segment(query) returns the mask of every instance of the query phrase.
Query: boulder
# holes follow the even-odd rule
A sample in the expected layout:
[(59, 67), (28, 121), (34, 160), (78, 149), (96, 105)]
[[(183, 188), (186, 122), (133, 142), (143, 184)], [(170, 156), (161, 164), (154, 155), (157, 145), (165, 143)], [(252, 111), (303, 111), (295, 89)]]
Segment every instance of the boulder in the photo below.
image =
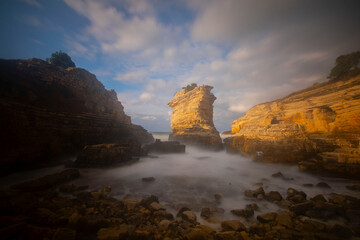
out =
[(84, 147), (81, 153), (77, 155), (76, 166), (79, 167), (103, 167), (126, 162), (131, 160), (132, 156), (130, 148), (119, 144), (99, 144), (97, 145), (88, 145)]
[(146, 145), (145, 148), (149, 153), (153, 152), (158, 153), (185, 153), (185, 146), (184, 144), (180, 144), (180, 142), (176, 141), (162, 141), (159, 139), (155, 139), (157, 140), (153, 143)]
[(277, 217), (278, 214), (274, 212), (271, 212), (263, 214), (257, 216), (257, 220), (262, 223), (266, 223), (274, 221)]
[(246, 226), (245, 228), (244, 224), (237, 220), (229, 220), (221, 222), (221, 226), (223, 231), (242, 231), (246, 230)]
[(280, 193), (276, 191), (272, 191), (265, 193), (265, 199), (272, 202), (279, 202), (283, 199)]

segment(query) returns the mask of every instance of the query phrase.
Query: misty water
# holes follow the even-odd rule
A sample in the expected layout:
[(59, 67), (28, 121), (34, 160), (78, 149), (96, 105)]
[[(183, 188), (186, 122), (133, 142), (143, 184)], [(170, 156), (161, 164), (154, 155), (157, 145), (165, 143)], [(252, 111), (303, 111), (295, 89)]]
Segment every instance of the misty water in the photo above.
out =
[[(263, 163), (255, 162), (240, 155), (228, 154), (224, 151), (218, 152), (210, 152), (187, 145), (185, 154), (156, 154), (156, 157), (145, 157), (134, 163), (122, 167), (91, 169), (81, 169), (81, 177), (71, 183), (78, 185), (88, 185), (90, 190), (99, 190), (108, 185), (112, 186), (111, 196), (119, 199), (136, 198), (142, 198), (149, 195), (155, 195), (159, 197), (160, 203), (166, 207), (168, 211), (176, 214), (176, 209), (182, 206), (189, 206), (198, 216), (201, 222), (200, 211), (202, 207), (216, 207), (225, 209), (224, 219), (237, 219), (236, 216), (231, 215), (230, 210), (238, 208), (244, 208), (246, 204), (256, 202), (260, 208), (260, 213), (278, 209), (278, 206), (266, 201), (259, 201), (246, 197), (243, 192), (247, 189), (255, 189), (262, 185), (266, 191), (279, 191), (282, 196), (286, 196), (286, 192), (289, 187), (304, 191), (310, 197), (320, 194), (328, 195), (333, 192), (356, 196), (356, 193), (344, 187), (349, 184), (359, 183), (358, 181), (334, 178), (325, 178), (300, 171), (296, 166)], [(60, 166), (25, 172), (12, 174), (2, 178), (0, 187), (4, 188), (12, 184), (62, 170), (64, 166)], [(327, 182), (332, 189), (302, 186), (310, 183), (315, 185), (320, 182)], [(272, 177), (272, 174), (280, 172), (285, 176), (294, 180), (286, 180)], [(154, 138), (167, 140), (169, 134), (154, 134)], [(142, 182), (143, 177), (155, 177), (155, 182)], [(214, 194), (221, 194), (222, 198), (220, 202), (215, 201)]]

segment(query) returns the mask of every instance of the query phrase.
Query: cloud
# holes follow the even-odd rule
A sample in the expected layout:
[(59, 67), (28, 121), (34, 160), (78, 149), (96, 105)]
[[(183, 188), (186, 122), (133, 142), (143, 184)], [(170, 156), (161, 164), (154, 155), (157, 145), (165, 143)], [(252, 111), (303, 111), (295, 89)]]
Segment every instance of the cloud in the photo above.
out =
[(112, 79), (122, 82), (130, 83), (132, 84), (141, 83), (145, 81), (147, 76), (148, 76), (148, 72), (146, 70), (142, 69), (135, 69), (137, 70), (127, 72), (125, 73), (119, 73)]
[(42, 25), (42, 24), (38, 17), (31, 15), (25, 15), (20, 18), (20, 22), (21, 20), (22, 22), (31, 26), (38, 27)]
[(153, 99), (154, 98), (154, 94), (148, 93), (149, 92), (145, 92), (141, 94), (139, 98), (141, 101), (149, 101)]
[(21, 0), (21, 1), (30, 5), (33, 6), (40, 8), (43, 6), (36, 0)]
[[(157, 21), (155, 17), (150, 15), (141, 15), (143, 16), (133, 15), (127, 16), (116, 8), (102, 1), (102, 2), (91, 0), (64, 0), (68, 5), (80, 14), (87, 18), (92, 24), (87, 28), (87, 32), (96, 38), (105, 52), (119, 51), (124, 52), (142, 50), (151, 47), (160, 47), (168, 42), (169, 38), (173, 35), (170, 28)], [(150, 8), (145, 1), (128, 1), (129, 4), (128, 9), (130, 13), (139, 13), (146, 12)]]

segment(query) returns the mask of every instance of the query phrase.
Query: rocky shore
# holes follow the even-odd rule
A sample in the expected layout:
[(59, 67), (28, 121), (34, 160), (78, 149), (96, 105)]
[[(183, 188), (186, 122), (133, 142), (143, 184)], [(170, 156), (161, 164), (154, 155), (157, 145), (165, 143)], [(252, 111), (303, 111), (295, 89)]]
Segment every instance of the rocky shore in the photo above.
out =
[(238, 152), (259, 160), (271, 162), (277, 162), (298, 163), (300, 168), (304, 170), (321, 171), (326, 171), (348, 177), (359, 178), (360, 168), (360, 153), (359, 148), (360, 126), (360, 75), (345, 79), (331, 80), (321, 83), (317, 83), (310, 87), (293, 93), (284, 98), (257, 105), (249, 110), (244, 116), (232, 122), (232, 136), (225, 140), (226, 149), (231, 152)]
[[(184, 206), (178, 208), (175, 215), (167, 210), (156, 196), (149, 196), (142, 199), (125, 199), (121, 200), (111, 197), (111, 186), (105, 186), (99, 191), (84, 191), (88, 186), (76, 186), (66, 182), (79, 177), (80, 173), (78, 169), (69, 169), (62, 172), (43, 177), (39, 179), (15, 185), (8, 189), (0, 192), (0, 220), (1, 224), (0, 233), (2, 238), (7, 239), (100, 239), (105, 240), (118, 239), (246, 239), (357, 239), (360, 235), (360, 198), (333, 193), (328, 196), (318, 195), (308, 198), (306, 193), (292, 188), (288, 188), (287, 195), (283, 197), (279, 192), (273, 191), (266, 192), (263, 187), (243, 192), (250, 202), (245, 207), (231, 210), (233, 218), (219, 220), (225, 211), (220, 208), (204, 206), (199, 214)], [(263, 201), (278, 205), (281, 209), (274, 212), (266, 212), (257, 205)], [(220, 203), (222, 198), (220, 194), (215, 194), (215, 199)], [(348, 188), (358, 191), (359, 185), (353, 185)], [(326, 187), (325, 183), (320, 186)]]
[(31, 168), (41, 165), (45, 165), (64, 156), (74, 155), (86, 145), (108, 143), (117, 143), (129, 140), (137, 141), (140, 145), (154, 141), (153, 137), (142, 127), (131, 123), (130, 117), (125, 114), (123, 106), (118, 100), (115, 90), (106, 90), (101, 82), (97, 80), (96, 76), (81, 68), (62, 68), (39, 59), (29, 59), (27, 60), (0, 60), (0, 110), (1, 114), (0, 123), (3, 128), (0, 133), (2, 157), (0, 161), (0, 175), (13, 171)]
[(211, 92), (212, 86), (205, 85), (199, 86), (193, 85), (193, 88), (186, 89), (185, 88), (175, 93), (174, 97), (168, 104), (173, 110), (173, 114), (171, 120), (171, 126), (172, 132), (168, 140), (175, 140), (180, 142), (193, 144), (210, 149), (217, 150), (223, 149), (223, 145), (219, 133), (216, 129), (213, 122), (213, 104), (216, 98)]

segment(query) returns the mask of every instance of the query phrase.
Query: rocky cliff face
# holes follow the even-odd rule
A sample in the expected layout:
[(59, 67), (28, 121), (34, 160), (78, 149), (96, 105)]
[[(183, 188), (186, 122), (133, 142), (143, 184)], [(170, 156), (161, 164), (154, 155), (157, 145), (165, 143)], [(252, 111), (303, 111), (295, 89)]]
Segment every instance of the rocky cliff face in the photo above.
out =
[(31, 59), (27, 60), (0, 60), (0, 110), (1, 114), (0, 123), (2, 127), (0, 135), (2, 156), (0, 166), (3, 172), (12, 168), (27, 167), (48, 161), (52, 157), (68, 153), (75, 153), (85, 145), (90, 144), (119, 142), (130, 139), (146, 143), (153, 141), (151, 134), (141, 127), (131, 124), (130, 117), (125, 114), (123, 107), (117, 99), (115, 91), (106, 89), (96, 78), (96, 76), (81, 68), (72, 68), (64, 69), (53, 65), (39, 59)]
[(172, 100), (168, 104), (173, 110), (173, 114), (171, 120), (171, 125), (172, 133), (170, 137), (171, 138), (182, 142), (195, 144), (218, 150), (222, 148), (222, 142), (218, 132), (214, 126), (213, 119), (213, 103), (217, 98), (210, 92), (213, 87), (205, 85), (203, 85), (188, 91), (185, 88), (177, 92)]
[(227, 150), (238, 151), (255, 158), (273, 162), (298, 162), (301, 169), (323, 169), (335, 172), (357, 175), (360, 171), (360, 75), (345, 81), (334, 82), (328, 81), (294, 93), (282, 99), (258, 105), (249, 110), (245, 115), (232, 123), (232, 129), (233, 137), (226, 139)]

